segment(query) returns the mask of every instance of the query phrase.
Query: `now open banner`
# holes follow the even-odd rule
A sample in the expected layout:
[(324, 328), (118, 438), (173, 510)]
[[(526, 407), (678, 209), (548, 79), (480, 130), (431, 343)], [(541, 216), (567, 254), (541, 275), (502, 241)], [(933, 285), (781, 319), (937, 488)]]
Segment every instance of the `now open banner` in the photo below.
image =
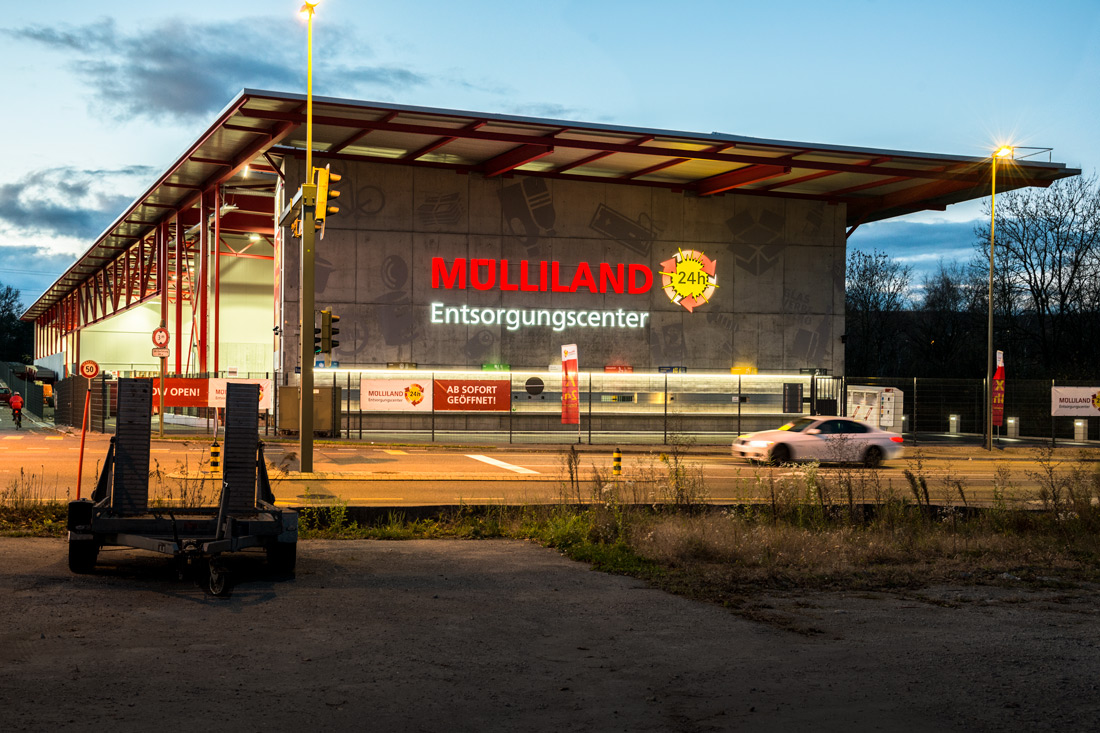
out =
[[(227, 384), (234, 383), (258, 384), (260, 388), (260, 397), (257, 409), (264, 410), (273, 408), (273, 385), (271, 379), (214, 379), (192, 378), (165, 378), (165, 386), (164, 403), (166, 407), (207, 407), (224, 408), (226, 404)], [(160, 405), (160, 378), (153, 378), (153, 401), (154, 409)]]

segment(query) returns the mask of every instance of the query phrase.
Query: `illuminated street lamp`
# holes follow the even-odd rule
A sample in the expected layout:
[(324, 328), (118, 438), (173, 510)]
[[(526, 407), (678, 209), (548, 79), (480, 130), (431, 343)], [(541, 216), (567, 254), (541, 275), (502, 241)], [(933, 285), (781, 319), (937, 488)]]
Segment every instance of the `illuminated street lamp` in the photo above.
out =
[(987, 370), (985, 390), (985, 449), (992, 452), (993, 416), (993, 403), (992, 394), (994, 371), (993, 332), (993, 300), (995, 220), (996, 179), (997, 162), (999, 158), (1013, 158), (1015, 150), (1014, 146), (1002, 145), (991, 156), (992, 165), (990, 246), (989, 265), (988, 300), (988, 319)]
[(315, 9), (321, 0), (316, 0), (312, 3), (307, 0), (298, 11), (307, 19), (307, 114), (306, 131), (307, 135), (306, 154), (306, 168), (307, 176), (312, 176), (312, 149), (313, 145), (312, 132), (312, 28)]
[(299, 12), (307, 19), (307, 84), (306, 155), (303, 182), (296, 198), (301, 225), (299, 281), (300, 329), (299, 357), (300, 361), (299, 433), (300, 450), (299, 455), (301, 473), (311, 473), (313, 469), (313, 348), (315, 287), (314, 276), (315, 241), (314, 214), (316, 187), (313, 182), (312, 153), (313, 143), (312, 116), (312, 28), (315, 9), (319, 2), (306, 0)]

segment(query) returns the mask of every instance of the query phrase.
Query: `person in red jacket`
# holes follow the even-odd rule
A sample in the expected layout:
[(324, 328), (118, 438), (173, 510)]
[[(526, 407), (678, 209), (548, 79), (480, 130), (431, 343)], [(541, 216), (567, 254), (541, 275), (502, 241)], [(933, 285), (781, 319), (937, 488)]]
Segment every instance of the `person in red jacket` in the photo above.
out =
[(19, 392), (15, 392), (10, 399), (9, 404), (12, 411), (12, 417), (17, 426), (21, 424), (21, 411), (24, 405), (24, 401)]

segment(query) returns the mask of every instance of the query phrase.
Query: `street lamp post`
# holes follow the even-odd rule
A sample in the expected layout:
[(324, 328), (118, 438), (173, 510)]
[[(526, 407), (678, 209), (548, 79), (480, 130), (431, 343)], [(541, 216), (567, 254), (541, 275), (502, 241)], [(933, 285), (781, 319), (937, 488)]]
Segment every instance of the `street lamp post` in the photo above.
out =
[(994, 256), (995, 234), (996, 171), (998, 158), (1012, 157), (1014, 151), (1013, 147), (1005, 145), (998, 148), (991, 157), (992, 163), (991, 196), (991, 211), (988, 298), (987, 308), (988, 314), (987, 371), (985, 385), (985, 447), (986, 451), (992, 451), (993, 419), (993, 406), (992, 393), (994, 372), (993, 313)]
[(307, 18), (307, 87), (306, 152), (304, 178), (305, 183), (300, 188), (298, 197), (301, 229), (300, 250), (300, 360), (301, 367), (299, 412), (300, 468), (301, 473), (311, 473), (313, 468), (313, 385), (313, 353), (315, 284), (314, 279), (315, 236), (314, 217), (315, 193), (312, 170), (312, 27), (315, 8), (319, 1), (312, 2), (306, 1), (300, 11)]

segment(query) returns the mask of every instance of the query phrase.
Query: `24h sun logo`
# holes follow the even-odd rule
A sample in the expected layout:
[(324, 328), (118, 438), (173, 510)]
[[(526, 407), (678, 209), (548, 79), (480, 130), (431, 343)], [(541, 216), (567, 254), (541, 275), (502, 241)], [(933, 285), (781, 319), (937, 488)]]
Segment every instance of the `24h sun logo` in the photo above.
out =
[(424, 388), (419, 384), (414, 383), (407, 386), (405, 390), (405, 400), (414, 406), (419, 404), (424, 398)]
[(1100, 410), (1100, 392), (1096, 392), (1092, 397), (1092, 404), (1095, 410)]
[(701, 251), (680, 249), (674, 257), (661, 263), (662, 287), (672, 303), (679, 304), (690, 312), (710, 299), (717, 285), (716, 278), (716, 261), (709, 258)]

